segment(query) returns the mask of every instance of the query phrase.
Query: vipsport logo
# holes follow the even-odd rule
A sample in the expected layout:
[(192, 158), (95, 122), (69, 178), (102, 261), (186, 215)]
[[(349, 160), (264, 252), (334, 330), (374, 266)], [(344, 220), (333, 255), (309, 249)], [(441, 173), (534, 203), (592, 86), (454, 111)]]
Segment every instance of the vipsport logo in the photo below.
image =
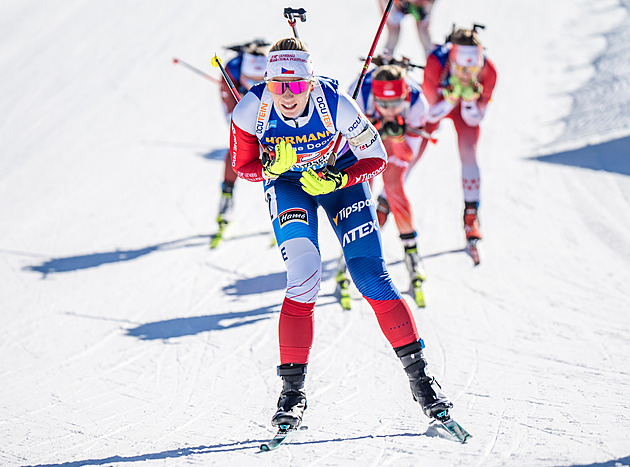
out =
[(353, 242), (358, 239), (365, 237), (373, 232), (378, 231), (378, 220), (374, 220), (363, 224), (349, 231), (344, 234), (342, 243), (342, 247), (344, 247), (349, 243)]
[(339, 220), (347, 219), (352, 213), (356, 212), (360, 212), (363, 208), (368, 207), (375, 204), (373, 200), (371, 198), (354, 203), (351, 205), (344, 208), (340, 211), (337, 214), (333, 219), (335, 225), (338, 225)]
[(293, 208), (284, 211), (278, 215), (279, 222), (281, 227), (288, 223), (293, 222), (302, 222), (308, 224), (308, 214), (306, 210), (299, 208)]

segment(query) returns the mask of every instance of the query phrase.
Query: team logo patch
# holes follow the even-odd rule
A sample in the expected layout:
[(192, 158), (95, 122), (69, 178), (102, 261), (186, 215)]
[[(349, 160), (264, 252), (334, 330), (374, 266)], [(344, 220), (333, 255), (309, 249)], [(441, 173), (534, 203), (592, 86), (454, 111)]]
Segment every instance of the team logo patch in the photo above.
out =
[(284, 211), (278, 215), (279, 222), (281, 227), (288, 223), (293, 222), (302, 222), (308, 224), (308, 214), (306, 210), (299, 208), (293, 208)]
[(268, 128), (277, 128), (277, 120), (270, 120), (268, 124)]
[(294, 70), (290, 70), (283, 67), (281, 67), (281, 73), (284, 74), (293, 74), (295, 73)]

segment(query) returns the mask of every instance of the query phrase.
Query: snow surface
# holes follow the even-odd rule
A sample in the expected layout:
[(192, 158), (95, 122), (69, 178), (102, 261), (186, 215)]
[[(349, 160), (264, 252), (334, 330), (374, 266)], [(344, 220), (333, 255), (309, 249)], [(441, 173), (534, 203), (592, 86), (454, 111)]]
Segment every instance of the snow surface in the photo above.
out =
[[(435, 41), (441, 40), (453, 24), (486, 24), (482, 37), (500, 75), (483, 127), (479, 149), (482, 172), (482, 265), (475, 269), (464, 251), (459, 165), (452, 128), (446, 123), (409, 182), (429, 278), (425, 286), (428, 308), (414, 311), (432, 369), (455, 404), (454, 415), (475, 437), (460, 446), (431, 427), (411, 397), (404, 372), (381, 333), (371, 310), (354, 289), (353, 310), (342, 312), (335, 299), (334, 262), (339, 251), (330, 228), (322, 224), (323, 286), (316, 314), (316, 335), (307, 383), (309, 403), (305, 423), (311, 427), (274, 453), (260, 453), (257, 446), (273, 434), (269, 421), (279, 394), (277, 318), (285, 283), (285, 269), (271, 237), (260, 185), (238, 182), (235, 221), (224, 244), (212, 252), (207, 243), (213, 233), (228, 132), (215, 85), (171, 62), (175, 56), (218, 76), (209, 61), (214, 52), (230, 57), (221, 47), (262, 36), (272, 41), (292, 34), (281, 14), (288, 1), (241, 1), (3, 0), (0, 4), (0, 309), (0, 465), (242, 465), (613, 466), (630, 464), (630, 48), (630, 0), (483, 1), (439, 0), (431, 26)], [(375, 1), (308, 1), (291, 6), (307, 8), (308, 21), (297, 26), (310, 45), (318, 71), (349, 85), (358, 74), (380, 20)], [(404, 289), (406, 275), (394, 224), (388, 223), (381, 232), (393, 279)], [(399, 50), (419, 62), (421, 52), (412, 23), (405, 22)]]

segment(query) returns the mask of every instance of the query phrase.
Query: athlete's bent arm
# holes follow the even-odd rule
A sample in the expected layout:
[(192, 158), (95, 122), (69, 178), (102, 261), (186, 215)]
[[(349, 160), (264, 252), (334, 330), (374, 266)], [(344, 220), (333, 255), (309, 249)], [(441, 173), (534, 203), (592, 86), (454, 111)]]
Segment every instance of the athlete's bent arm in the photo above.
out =
[(248, 92), (236, 106), (233, 111), (230, 129), (230, 142), (231, 164), (234, 170), (240, 178), (255, 182), (264, 180), (263, 173), (263, 166), (260, 157), (261, 154), (259, 142), (255, 134), (256, 115), (261, 101), (254, 95)]
[(353, 154), (357, 157), (358, 161), (343, 171), (348, 174), (348, 182), (346, 186), (366, 181), (376, 176), (385, 169), (387, 162), (387, 155), (378, 132), (361, 111), (357, 105), (346, 92), (340, 90), (339, 95), (336, 126), (340, 129), (342, 135), (348, 140)]

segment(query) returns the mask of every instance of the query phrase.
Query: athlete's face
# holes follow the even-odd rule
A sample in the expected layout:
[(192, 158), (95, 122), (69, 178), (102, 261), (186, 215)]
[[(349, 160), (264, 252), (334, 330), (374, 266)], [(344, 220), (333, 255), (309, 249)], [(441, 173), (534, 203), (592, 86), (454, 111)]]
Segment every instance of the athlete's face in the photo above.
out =
[(452, 72), (459, 80), (464, 87), (468, 86), (473, 82), (477, 80), (477, 77), (480, 71), (480, 67), (476, 66), (461, 66), (451, 62), (451, 66)]
[[(301, 115), (306, 108), (310, 94), (314, 87), (313, 81), (308, 81), (304, 91), (294, 94), (288, 86), (281, 94), (271, 92), (272, 97), (275, 107), (287, 118), (295, 118)], [(302, 78), (278, 77), (271, 81), (283, 83), (304, 81)]]
[(374, 98), (374, 104), (377, 111), (383, 118), (386, 121), (394, 121), (399, 114), (404, 110), (406, 103), (406, 98), (408, 93), (404, 93), (402, 96), (392, 99), (382, 99)]

